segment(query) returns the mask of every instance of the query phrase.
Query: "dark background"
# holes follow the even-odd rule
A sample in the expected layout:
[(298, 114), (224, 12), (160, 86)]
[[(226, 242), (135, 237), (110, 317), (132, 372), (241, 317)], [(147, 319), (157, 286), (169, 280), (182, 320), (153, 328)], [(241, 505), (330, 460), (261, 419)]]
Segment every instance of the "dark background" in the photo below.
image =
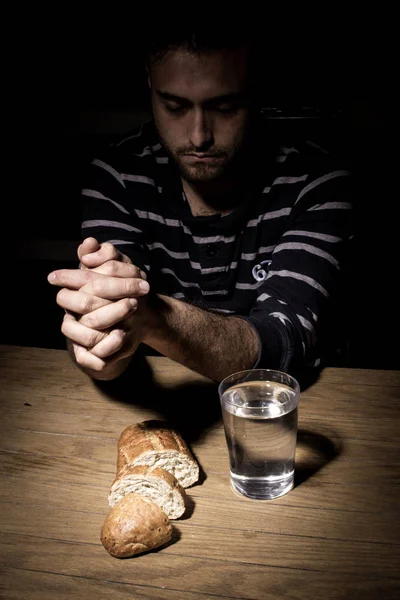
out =
[[(36, 14), (27, 16), (16, 26), (6, 59), (3, 78), (7, 107), (3, 113), (3, 153), (6, 157), (5, 178), (8, 182), (1, 207), (4, 267), (2, 280), (3, 322), (0, 333), (0, 342), (43, 347), (66, 347), (60, 329), (62, 313), (55, 303), (55, 291), (45, 280), (51, 269), (76, 266), (76, 249), (80, 236), (80, 208), (79, 199), (82, 171), (97, 151), (117, 136), (130, 130), (150, 114), (143, 58), (143, 40), (146, 35), (145, 21), (99, 27), (94, 20), (71, 14), (47, 15), (48, 24)], [(338, 30), (327, 17), (309, 29), (283, 24), (276, 32), (272, 26), (265, 31), (265, 48), (260, 75), (264, 113), (272, 128), (284, 137), (312, 139), (330, 147), (350, 161), (355, 176), (354, 193), (358, 219), (353, 272), (347, 298), (348, 316), (346, 353), (342, 358), (344, 366), (374, 368), (399, 368), (397, 303), (395, 299), (395, 285), (398, 274), (396, 191), (392, 184), (394, 158), (393, 129), (397, 114), (390, 108), (392, 72), (390, 53), (371, 29), (365, 37), (341, 23)]]

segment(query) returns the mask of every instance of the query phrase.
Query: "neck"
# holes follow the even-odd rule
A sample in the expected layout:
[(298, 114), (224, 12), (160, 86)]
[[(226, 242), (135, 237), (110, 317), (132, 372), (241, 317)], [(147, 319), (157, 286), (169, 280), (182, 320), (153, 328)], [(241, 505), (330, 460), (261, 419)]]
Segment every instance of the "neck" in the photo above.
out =
[(231, 181), (202, 183), (198, 184), (186, 181), (182, 179), (183, 190), (185, 194), (193, 216), (205, 216), (215, 214), (219, 214), (224, 215), (229, 213), (239, 204), (240, 192), (241, 187), (237, 182)]
[(229, 175), (219, 180), (194, 183), (182, 179), (183, 189), (192, 212), (193, 216), (203, 216), (215, 214), (225, 215), (231, 212), (245, 201), (251, 187), (256, 185), (259, 168), (259, 163), (261, 154), (259, 144), (263, 142), (259, 135), (260, 127), (254, 127), (248, 139), (247, 145), (236, 164), (230, 171)]

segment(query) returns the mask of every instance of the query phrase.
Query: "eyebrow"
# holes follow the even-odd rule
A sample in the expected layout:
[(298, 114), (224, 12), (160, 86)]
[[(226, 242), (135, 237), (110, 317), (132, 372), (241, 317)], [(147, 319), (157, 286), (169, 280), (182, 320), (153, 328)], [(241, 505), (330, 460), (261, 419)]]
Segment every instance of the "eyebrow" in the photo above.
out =
[[(203, 104), (213, 104), (227, 102), (241, 98), (241, 93), (230, 92), (229, 93), (213, 97), (206, 100)], [(194, 104), (189, 99), (176, 95), (170, 93), (162, 90), (156, 90), (158, 95), (163, 99), (185, 104), (190, 105)]]

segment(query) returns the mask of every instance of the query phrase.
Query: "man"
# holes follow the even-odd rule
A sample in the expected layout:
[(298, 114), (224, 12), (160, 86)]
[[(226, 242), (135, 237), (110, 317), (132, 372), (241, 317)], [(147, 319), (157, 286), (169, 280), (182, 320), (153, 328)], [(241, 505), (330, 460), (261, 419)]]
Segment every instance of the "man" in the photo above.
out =
[(318, 153), (303, 152), (293, 147), (279, 147), (268, 135), (258, 116), (254, 80), (262, 74), (254, 72), (256, 63), (248, 40), (233, 39), (219, 31), (217, 37), (195, 35), (161, 39), (150, 49), (147, 66), (154, 120), (109, 149), (108, 155), (94, 160), (82, 193), (84, 201), (83, 242), (78, 251), (82, 269), (56, 271), (49, 276), (50, 283), (62, 287), (56, 300), (66, 311), (62, 327), (72, 356), (78, 365), (94, 379), (114, 379), (124, 371), (141, 343), (217, 381), (233, 372), (258, 366), (289, 371), (305, 365), (318, 365), (340, 282), (341, 265), (352, 230), (347, 172)]

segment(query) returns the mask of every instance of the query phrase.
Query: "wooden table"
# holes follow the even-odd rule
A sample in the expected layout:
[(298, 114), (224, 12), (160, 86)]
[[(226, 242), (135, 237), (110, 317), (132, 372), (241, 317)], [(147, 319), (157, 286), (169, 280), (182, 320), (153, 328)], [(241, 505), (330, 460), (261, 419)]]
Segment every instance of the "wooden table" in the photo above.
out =
[[(239, 497), (230, 490), (226, 447), (215, 384), (160, 356), (144, 359), (141, 367), (116, 382), (95, 384), (73, 365), (66, 351), (2, 346), (0, 350), (1, 383), (0, 598), (7, 600), (152, 599), (156, 600), (267, 599), (383, 599), (400, 598), (399, 463), (400, 372), (326, 368), (318, 380), (303, 391), (300, 399), (296, 487), (287, 495), (273, 502), (252, 501)], [(180, 429), (202, 467), (201, 483), (188, 490), (190, 502), (186, 516), (174, 522), (175, 533), (171, 544), (158, 551), (123, 560), (111, 557), (100, 544), (100, 528), (108, 511), (107, 494), (115, 473), (118, 435), (130, 423), (152, 417), (165, 418)]]

